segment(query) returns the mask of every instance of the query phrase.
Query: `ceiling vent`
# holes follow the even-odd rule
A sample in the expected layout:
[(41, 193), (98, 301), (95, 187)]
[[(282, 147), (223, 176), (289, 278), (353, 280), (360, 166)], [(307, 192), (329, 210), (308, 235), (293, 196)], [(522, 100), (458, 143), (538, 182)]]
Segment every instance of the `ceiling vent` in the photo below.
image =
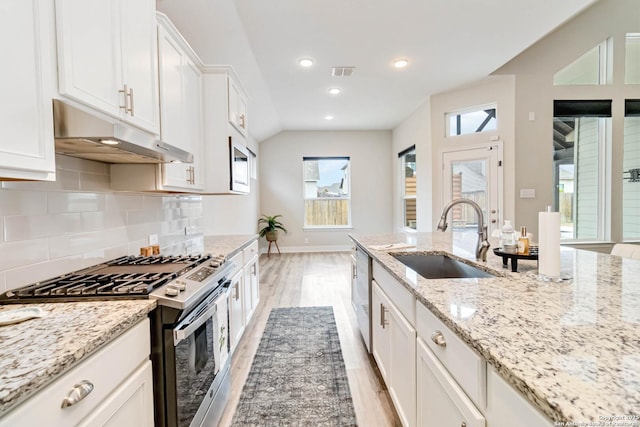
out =
[(333, 67), (332, 70), (332, 76), (344, 77), (348, 77), (352, 75), (355, 71), (355, 67)]

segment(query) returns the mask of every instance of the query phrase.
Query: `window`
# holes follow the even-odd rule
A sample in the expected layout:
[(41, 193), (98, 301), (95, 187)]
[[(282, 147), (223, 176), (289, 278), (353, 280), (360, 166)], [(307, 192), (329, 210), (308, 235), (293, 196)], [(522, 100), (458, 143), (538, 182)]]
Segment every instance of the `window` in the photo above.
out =
[(640, 84), (640, 33), (626, 33), (625, 58), (625, 84)]
[(623, 185), (623, 240), (640, 240), (640, 100), (626, 100), (625, 105), (624, 134)]
[(553, 140), (554, 154), (554, 209), (560, 212), (561, 230), (561, 239), (570, 240), (601, 240), (605, 239), (606, 209), (607, 204), (605, 186), (607, 179), (606, 173), (609, 169), (607, 151), (611, 122), (611, 100), (586, 100), (584, 101), (554, 101), (554, 135)]
[(403, 226), (415, 230), (417, 227), (416, 202), (416, 160), (415, 145), (397, 154), (401, 163), (402, 183), (402, 200)]
[(490, 105), (483, 107), (476, 107), (473, 109), (449, 113), (446, 114), (446, 119), (448, 124), (447, 128), (448, 132), (447, 136), (455, 136), (492, 131), (496, 130), (496, 105)]
[(247, 149), (249, 153), (249, 162), (250, 178), (253, 179), (257, 179), (257, 157), (255, 153), (249, 149)]
[(611, 71), (612, 63), (612, 59), (609, 53), (612, 49), (613, 39), (609, 38), (593, 48), (576, 60), (559, 71), (554, 76), (554, 85), (603, 85), (612, 83), (611, 79), (612, 75)]
[(303, 157), (304, 198), (305, 212), (304, 226), (308, 228), (331, 228), (350, 227), (351, 223), (350, 206), (350, 157)]

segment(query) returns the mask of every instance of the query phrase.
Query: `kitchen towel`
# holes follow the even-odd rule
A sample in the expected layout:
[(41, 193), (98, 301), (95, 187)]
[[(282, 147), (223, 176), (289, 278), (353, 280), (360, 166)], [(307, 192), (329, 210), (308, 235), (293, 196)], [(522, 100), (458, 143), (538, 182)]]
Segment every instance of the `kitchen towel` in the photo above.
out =
[(552, 212), (549, 207), (546, 212), (539, 212), (538, 229), (539, 239), (538, 243), (539, 247), (538, 262), (538, 274), (551, 278), (556, 278), (560, 277), (560, 216), (559, 212)]

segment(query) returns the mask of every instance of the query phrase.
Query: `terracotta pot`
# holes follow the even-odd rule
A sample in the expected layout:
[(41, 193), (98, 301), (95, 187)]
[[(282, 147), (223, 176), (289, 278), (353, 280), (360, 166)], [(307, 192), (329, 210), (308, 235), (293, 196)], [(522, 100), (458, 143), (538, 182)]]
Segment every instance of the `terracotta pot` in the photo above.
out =
[(269, 242), (276, 241), (278, 240), (278, 230), (274, 230), (270, 231), (267, 231), (265, 235), (266, 240)]

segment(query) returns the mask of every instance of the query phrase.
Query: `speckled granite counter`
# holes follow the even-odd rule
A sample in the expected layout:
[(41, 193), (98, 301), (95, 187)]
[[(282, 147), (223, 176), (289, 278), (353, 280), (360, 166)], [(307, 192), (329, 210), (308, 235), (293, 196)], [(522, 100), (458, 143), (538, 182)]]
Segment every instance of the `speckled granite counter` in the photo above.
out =
[(215, 256), (222, 256), (228, 258), (234, 255), (258, 238), (257, 234), (253, 235), (225, 235), (213, 236), (215, 235), (204, 236), (204, 253), (210, 253)]
[(562, 274), (573, 277), (572, 282), (554, 283), (537, 281), (531, 273), (536, 271), (536, 261), (520, 260), (517, 274), (502, 268), (502, 259), (490, 252), (483, 268), (499, 274), (497, 278), (427, 280), (415, 274), (391, 255), (389, 250), (374, 250), (372, 246), (406, 242), (416, 248), (399, 249), (392, 252), (445, 252), (457, 257), (475, 261), (473, 251), (476, 237), (455, 233), (414, 233), (387, 235), (351, 235), (362, 247), (424, 304), (493, 366), (507, 380), (554, 421), (572, 421), (586, 425), (590, 422), (600, 422), (602, 416), (640, 415), (640, 261), (586, 251), (567, 248), (561, 250)]
[(146, 317), (156, 306), (155, 300), (125, 300), (115, 301), (13, 305), (0, 306), (0, 312), (23, 307), (39, 307), (48, 313), (45, 317), (27, 320), (17, 324), (0, 326), (0, 416), (1, 416), (76, 365), (86, 357)]

